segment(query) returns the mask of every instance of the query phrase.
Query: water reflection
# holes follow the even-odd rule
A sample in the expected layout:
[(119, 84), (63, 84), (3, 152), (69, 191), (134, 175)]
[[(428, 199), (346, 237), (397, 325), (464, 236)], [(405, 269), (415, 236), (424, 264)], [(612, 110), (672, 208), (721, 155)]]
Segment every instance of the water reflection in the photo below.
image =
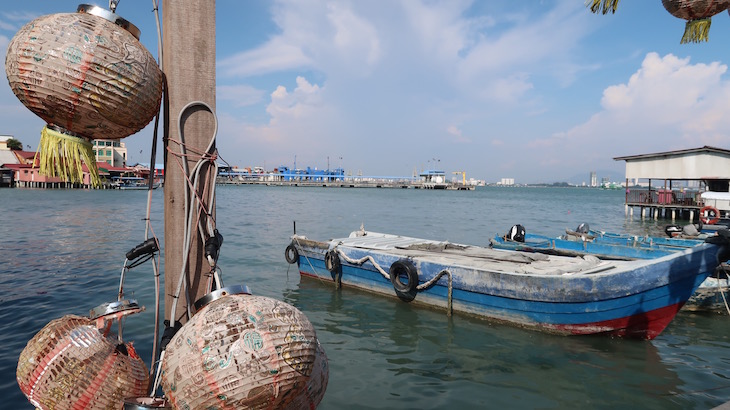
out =
[(599, 407), (615, 407), (631, 403), (644, 408), (681, 408), (662, 392), (676, 392), (683, 383), (674, 370), (664, 363), (657, 349), (651, 342), (595, 337), (573, 337), (557, 336), (486, 322), (479, 319), (461, 316), (447, 317), (445, 313), (350, 289), (336, 290), (333, 285), (306, 278), (284, 295), (288, 302), (304, 310), (314, 325), (330, 359), (330, 385), (323, 406), (330, 402), (341, 403), (349, 396), (367, 388), (370, 393), (364, 408), (389, 407), (429, 408), (458, 406), (553, 407), (558, 408), (582, 406)]
[[(460, 315), (449, 318), (442, 312), (351, 289), (336, 290), (332, 284), (300, 279), (296, 268), (286, 264), (283, 255), (295, 219), (299, 233), (319, 240), (350, 233), (364, 222), (367, 229), (478, 244), (520, 222), (532, 232), (555, 235), (586, 221), (595, 229), (642, 234), (651, 229), (661, 234), (665, 223), (624, 218), (622, 191), (526, 189), (487, 189), (468, 192), (432, 192), (405, 190), (284, 189), (276, 187), (220, 187), (218, 191), (218, 222), (225, 239), (220, 260), (225, 284), (248, 284), (255, 294), (283, 299), (303, 310), (313, 323), (330, 361), (330, 382), (320, 409), (447, 408), (610, 408), (630, 406), (640, 408), (710, 408), (730, 399), (729, 317), (679, 314), (660, 337), (651, 342), (584, 337), (559, 337), (496, 324)], [(86, 314), (88, 309), (115, 298), (124, 253), (142, 240), (146, 193), (133, 191), (11, 190), (0, 193), (0, 222), (8, 234), (2, 241), (0, 265), (0, 374), (0, 389), (7, 408), (31, 408), (13, 380), (18, 356), (27, 341), (51, 319), (69, 313)], [(133, 341), (142, 358), (149, 363), (153, 319), (151, 267), (145, 265), (130, 273), (125, 288), (149, 310), (126, 320), (124, 336)], [(158, 235), (162, 235), (161, 189), (154, 192), (153, 221)], [(436, 209), (439, 218), (424, 225), (423, 215), (432, 215)]]

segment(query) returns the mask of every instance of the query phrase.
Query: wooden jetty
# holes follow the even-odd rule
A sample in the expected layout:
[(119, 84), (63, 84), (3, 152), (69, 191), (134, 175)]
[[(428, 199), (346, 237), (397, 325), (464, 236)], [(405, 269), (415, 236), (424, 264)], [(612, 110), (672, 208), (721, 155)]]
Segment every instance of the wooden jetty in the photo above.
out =
[[(357, 178), (310, 180), (305, 179), (297, 180), (286, 180), (275, 178), (262, 177), (258, 178), (231, 178), (219, 176), (216, 180), (217, 184), (238, 185), (254, 185), (277, 186), (304, 187), (350, 188), (384, 188), (407, 189), (434, 189), (433, 186), (421, 180), (407, 179), (379, 179)], [(449, 182), (444, 184), (442, 189), (447, 190), (474, 190), (476, 186), (455, 182)]]
[(677, 218), (693, 221), (699, 217), (700, 210), (706, 205), (700, 194), (707, 191), (726, 192), (730, 191), (730, 150), (708, 146), (698, 148), (629, 156), (615, 157), (614, 160), (626, 162), (626, 182), (625, 213), (632, 216), (637, 207), (642, 218), (670, 218), (674, 221)]

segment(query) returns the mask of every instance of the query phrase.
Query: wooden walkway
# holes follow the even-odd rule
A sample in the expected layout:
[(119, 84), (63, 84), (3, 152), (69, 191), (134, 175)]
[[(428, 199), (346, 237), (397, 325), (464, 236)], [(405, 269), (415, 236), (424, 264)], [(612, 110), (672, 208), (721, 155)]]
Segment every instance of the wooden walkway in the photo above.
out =
[(699, 191), (687, 190), (650, 189), (637, 189), (629, 188), (626, 192), (625, 211), (627, 215), (633, 216), (635, 207), (639, 209), (639, 213), (642, 218), (652, 218), (656, 220), (660, 217), (675, 220), (678, 218), (693, 221), (696, 215), (699, 215), (699, 211), (703, 205), (701, 200)]

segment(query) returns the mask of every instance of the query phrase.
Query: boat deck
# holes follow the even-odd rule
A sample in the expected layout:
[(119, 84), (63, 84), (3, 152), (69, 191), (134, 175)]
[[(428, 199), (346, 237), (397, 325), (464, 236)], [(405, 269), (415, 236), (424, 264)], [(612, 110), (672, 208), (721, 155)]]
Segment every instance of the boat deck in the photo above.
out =
[(344, 248), (380, 251), (393, 255), (447, 266), (467, 268), (498, 273), (537, 275), (559, 275), (592, 274), (602, 272), (622, 266), (622, 261), (605, 261), (591, 255), (572, 257), (555, 256), (536, 253), (513, 252), (474, 246), (370, 232), (357, 231), (346, 238), (333, 240), (340, 250)]

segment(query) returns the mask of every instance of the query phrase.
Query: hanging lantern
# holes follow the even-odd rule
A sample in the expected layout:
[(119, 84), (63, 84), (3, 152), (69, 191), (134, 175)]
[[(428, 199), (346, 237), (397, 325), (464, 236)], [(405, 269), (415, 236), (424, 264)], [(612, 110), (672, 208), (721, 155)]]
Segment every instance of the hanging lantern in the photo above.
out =
[(161, 384), (166, 397), (175, 408), (202, 409), (206, 408), (227, 409), (256, 408), (315, 408), (323, 398), (328, 378), (327, 359), (317, 340), (314, 328), (303, 313), (291, 305), (267, 297), (236, 294), (217, 299), (204, 306), (179, 330), (166, 349), (162, 366)]
[(91, 143), (92, 139), (120, 139), (135, 133), (148, 124), (158, 111), (162, 92), (162, 74), (154, 58), (139, 41), (139, 30), (133, 25), (110, 11), (91, 5), (79, 5), (77, 13), (59, 13), (40, 17), (23, 26), (10, 42), (6, 55), (6, 74), (11, 88), (20, 102), (49, 124), (42, 130), (40, 148), (40, 172), (45, 175), (65, 177), (72, 182), (81, 182), (81, 163), (85, 162), (92, 175), (92, 183), (98, 187), (99, 179)]
[(72, 408), (99, 409), (120, 408), (120, 404), (127, 397), (146, 395), (149, 379), (148, 371), (142, 360), (136, 353), (131, 344), (120, 344), (114, 339), (104, 336), (91, 319), (78, 316), (68, 315), (52, 321), (37, 333), (29, 342), (21, 353), (18, 363), (16, 378), (21, 390), (33, 405), (41, 409), (68, 409)]
[(674, 16), (681, 19), (687, 20), (684, 34), (681, 40), (682, 43), (707, 41), (711, 24), (711, 17), (729, 8), (730, 6), (730, 0), (662, 0), (662, 4), (667, 11)]

